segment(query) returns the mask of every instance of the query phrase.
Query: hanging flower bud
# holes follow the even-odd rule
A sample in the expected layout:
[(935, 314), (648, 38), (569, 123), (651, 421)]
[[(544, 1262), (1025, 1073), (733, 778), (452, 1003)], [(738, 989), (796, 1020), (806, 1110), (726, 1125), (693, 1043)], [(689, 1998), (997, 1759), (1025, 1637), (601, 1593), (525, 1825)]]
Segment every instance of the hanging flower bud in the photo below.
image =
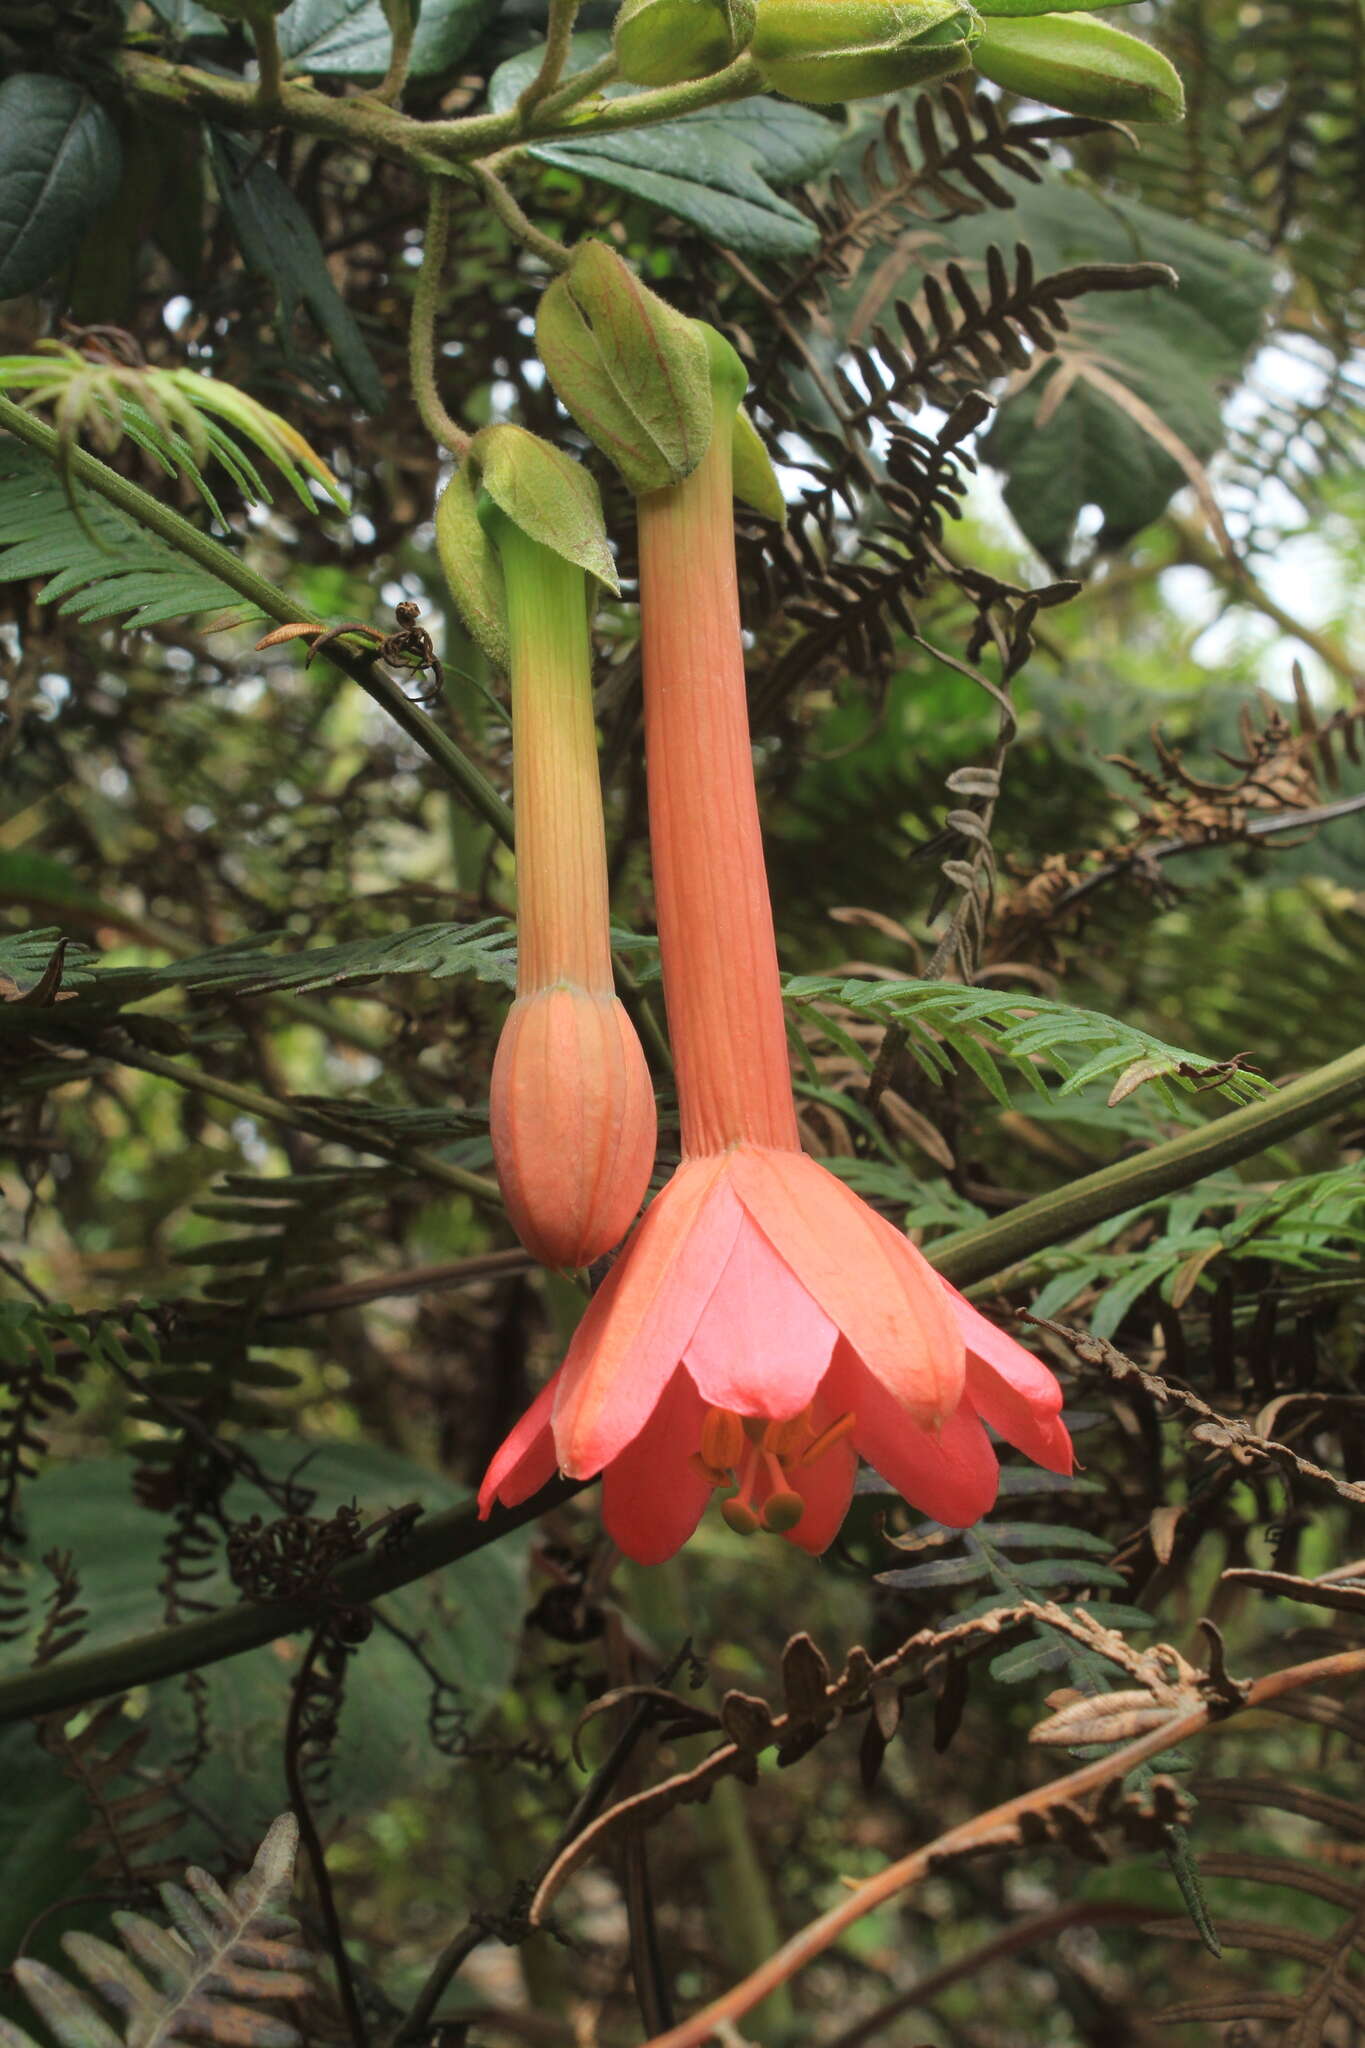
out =
[(1046, 14), (1027, 19), (987, 21), (972, 58), (981, 74), (1004, 88), (1068, 112), (1095, 118), (1139, 122), (1177, 122), (1185, 115), (1181, 78), (1167, 58), (1151, 45), (1086, 13)]
[(754, 0), (625, 0), (613, 29), (614, 52), (620, 73), (629, 82), (644, 86), (664, 86), (714, 74), (732, 62), (748, 43), (754, 23)]
[(750, 52), (768, 88), (809, 104), (829, 104), (881, 94), (951, 75), (970, 63), (972, 41), (979, 30), (978, 16), (966, 0), (759, 0)]
[(590, 672), (589, 603), (593, 581), (617, 588), (596, 489), (586, 472), (548, 444), (515, 425), (498, 425), (479, 433), (437, 507), (438, 548), (452, 593), (474, 637), (511, 678), (518, 913), (518, 992), (499, 1042), (491, 1079), (490, 1124), (497, 1172), (510, 1219), (528, 1250), (556, 1267), (583, 1267), (624, 1237), (644, 1198), (655, 1154), (655, 1110), (648, 1069), (632, 1026), (613, 991), (606, 859)]
[[(576, 247), (570, 267), (542, 294), (537, 319), (536, 344), (556, 394), (589, 438), (615, 465), (636, 493), (664, 488), (690, 475), (705, 455), (714, 428), (710, 349), (703, 325), (679, 313), (649, 287), (605, 243), (586, 239)], [(732, 428), (736, 494), (764, 515), (781, 520), (786, 516), (780, 486), (758, 434), (741, 409)]]

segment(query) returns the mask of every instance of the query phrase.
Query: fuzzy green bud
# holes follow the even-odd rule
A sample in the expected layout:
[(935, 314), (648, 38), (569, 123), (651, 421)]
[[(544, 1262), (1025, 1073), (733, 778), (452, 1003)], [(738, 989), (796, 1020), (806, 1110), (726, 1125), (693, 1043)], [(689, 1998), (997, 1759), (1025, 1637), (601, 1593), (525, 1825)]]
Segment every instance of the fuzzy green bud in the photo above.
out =
[[(1089, 0), (972, 0), (978, 13), (987, 18), (1018, 18), (1083, 11)], [(1131, 4), (1131, 0), (1104, 0), (1108, 6)]]
[(1071, 113), (1095, 118), (1137, 122), (1177, 122), (1185, 115), (1181, 78), (1167, 58), (1149, 44), (1090, 15), (1078, 12), (987, 22), (972, 57), (980, 74), (1006, 89)]
[(750, 51), (767, 87), (808, 104), (830, 104), (886, 93), (951, 75), (967, 67), (980, 22), (968, 0), (760, 0)]
[(730, 64), (747, 45), (754, 26), (755, 0), (625, 0), (613, 29), (614, 52), (621, 76), (632, 83), (653, 88), (710, 76)]
[(537, 317), (536, 342), (555, 392), (586, 434), (614, 462), (634, 492), (664, 488), (686, 477), (702, 459), (712, 432), (712, 415), (706, 342), (698, 326), (649, 289), (604, 242), (589, 240), (577, 244), (570, 266), (543, 292)]
[(438, 555), (451, 593), (470, 633), (498, 668), (509, 667), (509, 647), (504, 580), (498, 550), (490, 534), (487, 510), (490, 505), (529, 538), (585, 572), (616, 594), (619, 589), (596, 486), (585, 470), (557, 449), (519, 426), (498, 423), (475, 435), (460, 467), (444, 489), (435, 512)]

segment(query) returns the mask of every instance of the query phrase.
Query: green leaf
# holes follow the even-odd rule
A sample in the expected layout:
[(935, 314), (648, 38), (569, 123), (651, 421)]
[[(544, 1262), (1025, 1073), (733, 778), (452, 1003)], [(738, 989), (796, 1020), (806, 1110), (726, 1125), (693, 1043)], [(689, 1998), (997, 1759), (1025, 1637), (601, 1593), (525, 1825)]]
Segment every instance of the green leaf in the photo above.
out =
[(0, 83), (0, 299), (15, 297), (43, 283), (73, 255), (94, 219), (111, 203), (117, 191), (122, 167), (122, 152), (116, 128), (106, 111), (86, 90), (69, 79), (43, 74), (19, 73)]
[(338, 367), (360, 405), (373, 414), (384, 410), (385, 392), (377, 367), (355, 321), (333, 283), (317, 235), (297, 199), (272, 167), (260, 158), (258, 148), (220, 130), (210, 129), (211, 160), (222, 202), (247, 264), (272, 282), (278, 296), (277, 324), (282, 346), (290, 353), (292, 324), (300, 304), (305, 305), (330, 344)]
[[(1101, 309), (1080, 308), (1057, 363), (1043, 368), (1002, 405), (981, 452), (1006, 475), (1005, 500), (1027, 537), (1050, 564), (1065, 565), (1079, 514), (1086, 505), (1098, 505), (1104, 516), (1101, 545), (1118, 546), (1156, 518), (1188, 479), (1181, 463), (1110, 396), (1084, 380), (1087, 358), (1149, 408), (1199, 463), (1206, 463), (1224, 443), (1223, 400), (1261, 338), (1272, 289), (1271, 264), (1233, 238), (1084, 185), (1051, 179), (1033, 188), (1006, 178), (1017, 201), (1010, 228), (1031, 249), (1040, 275), (1073, 264), (1151, 260), (1173, 264), (1181, 280), (1176, 291), (1107, 296)], [(999, 220), (985, 215), (953, 222), (951, 253), (958, 259), (984, 259), (986, 246), (999, 238)], [(1053, 380), (1076, 362), (1082, 369), (1050, 417), (1045, 410)]]
[[(819, 236), (805, 215), (773, 189), (814, 176), (832, 159), (843, 137), (839, 126), (809, 109), (762, 96), (691, 113), (677, 120), (631, 132), (533, 144), (528, 152), (543, 161), (619, 188), (691, 223), (711, 240), (749, 256), (789, 258), (810, 253)], [(507, 111), (536, 73), (540, 52), (534, 49), (500, 66), (489, 83), (489, 103), (494, 111)], [(593, 34), (575, 37), (569, 68), (579, 71), (610, 52), (610, 37)], [(610, 88), (607, 97), (616, 99), (623, 89)]]
[[(20, 1559), (37, 1592), (45, 1577), (36, 1561), (56, 1546), (73, 1552), (91, 1623), (81, 1648), (100, 1648), (163, 1624), (159, 1562), (168, 1522), (133, 1499), (130, 1460), (90, 1457), (47, 1473), (25, 1491), (27, 1537)], [(510, 1680), (517, 1647), (531, 1531), (516, 1534), (377, 1602), (378, 1612), (421, 1643), (439, 1670), (455, 1682), (471, 1729), (488, 1713)], [(350, 1669), (332, 1780), (338, 1803), (354, 1816), (403, 1793), (431, 1793), (446, 1766), (433, 1763), (427, 1724), (430, 1685), (403, 1642), (380, 1625), (361, 1648)], [(288, 1801), (279, 1759), (279, 1737), (302, 1640), (293, 1638), (211, 1667), (204, 1674), (213, 1736), (211, 1755), (193, 1779), (195, 1801), (230, 1822), (234, 1835), (263, 1826)], [(354, 1500), (366, 1522), (411, 1501), (435, 1511), (462, 1504), (464, 1491), (386, 1448), (361, 1444), (304, 1446), (294, 1437), (248, 1436), (242, 1445), (273, 1480), (291, 1479), (317, 1493), (311, 1513), (324, 1518)], [(154, 1731), (144, 1760), (156, 1764), (183, 1749), (189, 1729), (189, 1708), (178, 1680), (153, 1686), (149, 1709)], [(194, 1597), (212, 1605), (236, 1601), (218, 1538)], [(269, 1523), (279, 1511), (256, 1487), (238, 1480), (224, 1497), (227, 1514), (237, 1522), (258, 1513)], [(0, 1672), (25, 1669), (30, 1646), (23, 1640), (0, 1648)]]
[[(324, 76), (379, 77), (386, 71), (391, 47), (391, 34), (380, 0), (294, 0), (278, 20), (277, 31), (287, 70)], [(434, 76), (449, 70), (465, 54), (495, 11), (496, 0), (424, 0), (414, 40), (410, 76)]]

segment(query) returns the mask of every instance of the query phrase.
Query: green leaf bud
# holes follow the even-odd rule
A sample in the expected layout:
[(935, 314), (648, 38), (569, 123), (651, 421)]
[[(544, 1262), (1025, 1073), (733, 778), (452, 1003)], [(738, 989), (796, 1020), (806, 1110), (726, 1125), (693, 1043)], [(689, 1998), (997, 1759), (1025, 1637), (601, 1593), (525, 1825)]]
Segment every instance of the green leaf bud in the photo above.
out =
[(537, 318), (536, 343), (555, 391), (584, 432), (613, 461), (635, 493), (661, 489), (689, 475), (705, 454), (713, 424), (707, 344), (700, 325), (678, 312), (645, 285), (605, 243), (588, 239), (576, 247), (570, 267), (543, 292)]
[(1180, 77), (1168, 59), (1151, 45), (1088, 14), (1080, 12), (987, 22), (972, 57), (980, 74), (1005, 88), (1068, 112), (1096, 118), (1140, 122), (1175, 122), (1184, 118), (1184, 95)]
[(729, 65), (746, 47), (754, 26), (755, 0), (625, 0), (613, 29), (614, 53), (622, 78), (642, 86), (665, 86), (711, 75)]
[(438, 502), (435, 521), (438, 553), (450, 591), (470, 633), (497, 667), (507, 669), (509, 654), (505, 590), (498, 550), (482, 512), (491, 505), (519, 530), (616, 593), (620, 591), (608, 543), (596, 484), (580, 465), (540, 438), (513, 424), (497, 424), (478, 432)]
[(750, 52), (767, 87), (808, 104), (829, 104), (885, 93), (950, 75), (967, 67), (980, 22), (968, 0), (759, 0)]

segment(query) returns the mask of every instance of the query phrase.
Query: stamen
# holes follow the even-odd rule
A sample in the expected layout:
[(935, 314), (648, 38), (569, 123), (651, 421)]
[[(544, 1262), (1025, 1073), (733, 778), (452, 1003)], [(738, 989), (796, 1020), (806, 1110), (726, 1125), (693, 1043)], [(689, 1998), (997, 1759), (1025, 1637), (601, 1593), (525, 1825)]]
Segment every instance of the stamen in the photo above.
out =
[(760, 1526), (759, 1518), (750, 1505), (737, 1494), (722, 1502), (721, 1512), (729, 1527), (737, 1533), (746, 1536), (756, 1533)]
[(723, 1475), (737, 1466), (744, 1451), (745, 1429), (740, 1417), (732, 1412), (713, 1407), (707, 1411), (702, 1424), (700, 1447), (701, 1456), (705, 1464)]
[(763, 1506), (762, 1515), (763, 1527), (769, 1532), (780, 1535), (787, 1534), (798, 1525), (804, 1513), (804, 1503), (800, 1495), (788, 1489), (781, 1489), (770, 1493)]
[(694, 1470), (698, 1471), (714, 1488), (731, 1484), (732, 1475), (730, 1471), (717, 1468), (709, 1463), (699, 1451), (691, 1455), (690, 1462)]
[(751, 1504), (751, 1496), (758, 1476), (759, 1464), (758, 1455), (752, 1447), (746, 1447), (739, 1471), (737, 1491), (721, 1503), (721, 1512), (726, 1522), (735, 1532), (745, 1536), (754, 1534), (760, 1528), (760, 1517)]
[(747, 1416), (742, 1419), (743, 1432), (751, 1444), (761, 1445), (770, 1426), (768, 1419), (761, 1417)]
[(837, 1444), (850, 1435), (855, 1426), (855, 1415), (851, 1410), (841, 1416), (810, 1443), (801, 1454), (800, 1463), (804, 1466), (810, 1466)]
[(772, 1452), (780, 1461), (787, 1462), (798, 1458), (812, 1430), (811, 1410), (809, 1406), (787, 1421), (770, 1423), (765, 1436), (764, 1448)]
[(784, 1534), (797, 1525), (804, 1511), (804, 1501), (789, 1485), (783, 1466), (772, 1452), (762, 1454), (762, 1463), (768, 1481), (769, 1493), (763, 1505), (761, 1518), (764, 1527), (772, 1533)]

